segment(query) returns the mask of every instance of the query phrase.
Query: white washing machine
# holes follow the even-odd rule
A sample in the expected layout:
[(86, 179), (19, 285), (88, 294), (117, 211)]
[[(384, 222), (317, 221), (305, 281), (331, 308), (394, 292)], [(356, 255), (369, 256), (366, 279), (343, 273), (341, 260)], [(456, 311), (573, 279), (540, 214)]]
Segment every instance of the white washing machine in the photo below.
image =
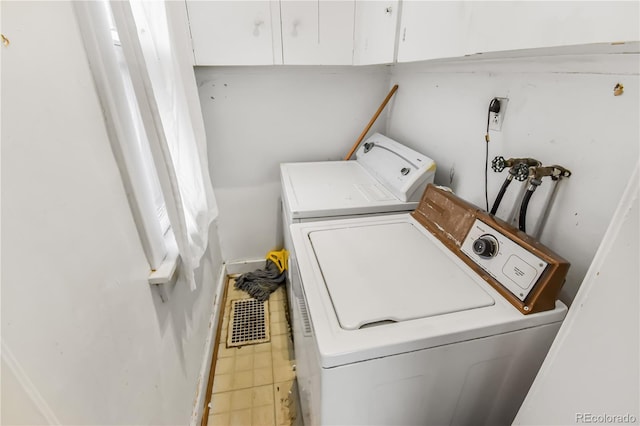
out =
[(542, 246), (515, 229), (512, 234), (497, 225), (492, 217), (458, 208), (455, 198), (430, 186), (416, 212), (383, 216), (295, 224), (290, 227), (297, 257), (292, 282), (294, 336), (298, 386), (304, 423), (308, 425), (443, 425), (447, 424), (492, 425), (510, 424), (527, 392), (566, 314), (566, 306), (555, 300), (569, 265)]
[[(295, 263), (295, 250), (292, 245), (289, 224), (339, 218), (387, 214), (414, 210), (428, 183), (433, 183), (436, 167), (433, 160), (383, 135), (377, 133), (366, 139), (356, 152), (354, 161), (337, 161), (286, 163), (280, 164), (281, 173), (284, 246), (289, 252), (290, 263)], [(288, 276), (290, 282), (291, 276), (289, 271)]]

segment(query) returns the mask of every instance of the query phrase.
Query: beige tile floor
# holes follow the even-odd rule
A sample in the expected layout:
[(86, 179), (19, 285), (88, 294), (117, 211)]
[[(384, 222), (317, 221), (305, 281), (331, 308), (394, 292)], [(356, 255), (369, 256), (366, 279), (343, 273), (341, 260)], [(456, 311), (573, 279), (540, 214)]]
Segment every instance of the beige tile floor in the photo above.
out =
[(286, 296), (284, 286), (280, 286), (269, 298), (269, 317), (271, 338), (270, 342), (239, 347), (227, 347), (226, 343), (231, 305), (231, 301), (250, 297), (247, 293), (234, 289), (234, 280), (230, 277), (228, 287), (213, 384), (208, 426), (230, 426), (234, 425), (247, 426), (269, 426), (294, 425), (296, 418), (295, 362), (293, 356), (293, 344), (291, 340), (286, 315)]

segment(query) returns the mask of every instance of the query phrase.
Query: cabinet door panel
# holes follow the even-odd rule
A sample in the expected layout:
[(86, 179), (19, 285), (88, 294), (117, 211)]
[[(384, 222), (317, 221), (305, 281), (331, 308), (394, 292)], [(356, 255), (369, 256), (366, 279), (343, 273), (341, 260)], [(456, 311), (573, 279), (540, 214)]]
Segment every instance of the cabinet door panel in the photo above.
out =
[(316, 58), (318, 57), (320, 48), (318, 20), (318, 1), (302, 1), (304, 0), (293, 1), (283, 0), (280, 5), (281, 11), (282, 40), (283, 52), (283, 64), (305, 65), (318, 63)]
[(272, 21), (272, 1), (199, 1), (186, 1), (189, 18), (196, 65), (267, 65), (280, 62), (274, 60)]
[(399, 9), (399, 1), (356, 1), (355, 8), (354, 51), (353, 65), (361, 65), (390, 63), (394, 62), (395, 43)]
[(319, 0), (319, 37), (320, 43), (319, 64), (326, 65), (353, 65), (353, 60), (354, 15), (355, 9), (355, 1), (341, 1)]
[(281, 9), (283, 61), (285, 64), (304, 65), (352, 65), (353, 49), (354, 1), (326, 0), (282, 0), (280, 4)]
[(403, 3), (398, 46), (398, 62), (405, 62), (439, 58), (462, 56), (466, 53), (466, 44), (471, 13), (471, 2), (444, 2), (408, 1)]

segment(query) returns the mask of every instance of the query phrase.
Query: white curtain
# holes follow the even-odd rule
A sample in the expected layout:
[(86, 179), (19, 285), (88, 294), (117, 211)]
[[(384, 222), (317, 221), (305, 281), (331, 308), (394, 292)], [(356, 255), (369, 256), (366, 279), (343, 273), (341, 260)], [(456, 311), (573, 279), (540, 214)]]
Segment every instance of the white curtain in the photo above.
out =
[(217, 214), (217, 208), (208, 171), (205, 139), (196, 137), (192, 124), (192, 114), (197, 113), (187, 99), (186, 84), (195, 84), (191, 64), (185, 62), (183, 53), (176, 50), (172, 29), (167, 18), (166, 3), (161, 1), (112, 1), (111, 5), (125, 55), (129, 64), (136, 93), (140, 104), (146, 103), (148, 111), (141, 111), (172, 228), (182, 261), (182, 270), (192, 289), (195, 289), (194, 271), (207, 247), (209, 225)]

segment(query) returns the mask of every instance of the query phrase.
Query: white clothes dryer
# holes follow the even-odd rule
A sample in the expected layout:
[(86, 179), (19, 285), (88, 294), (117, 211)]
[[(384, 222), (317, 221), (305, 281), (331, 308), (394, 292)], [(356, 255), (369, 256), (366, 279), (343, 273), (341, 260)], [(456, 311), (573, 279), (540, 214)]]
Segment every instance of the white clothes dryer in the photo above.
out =
[(356, 150), (355, 161), (337, 161), (286, 163), (281, 164), (282, 199), (284, 204), (284, 212), (290, 223), (341, 217), (413, 210), (417, 205), (428, 183), (433, 183), (436, 166), (432, 159), (376, 132)]
[[(527, 392), (566, 314), (567, 307), (554, 299), (569, 265), (543, 255), (542, 246), (515, 231), (513, 235), (495, 225), (490, 217), (482, 220), (463, 212), (461, 221), (451, 216), (427, 228), (415, 213), (294, 224), (290, 227), (297, 258), (292, 272), (293, 324), (298, 386), (304, 423), (308, 425), (441, 425), (445, 424), (490, 425), (510, 424)], [(443, 202), (420, 206), (433, 217), (447, 217), (447, 196), (430, 187)], [(497, 242), (492, 253), (474, 243), (489, 236)], [(549, 295), (554, 301), (552, 306), (545, 305), (539, 313), (534, 300), (548, 299)], [(506, 298), (506, 281), (517, 286), (516, 295)], [(466, 230), (449, 229), (447, 224), (470, 224)], [(554, 294), (545, 294), (546, 283)]]

